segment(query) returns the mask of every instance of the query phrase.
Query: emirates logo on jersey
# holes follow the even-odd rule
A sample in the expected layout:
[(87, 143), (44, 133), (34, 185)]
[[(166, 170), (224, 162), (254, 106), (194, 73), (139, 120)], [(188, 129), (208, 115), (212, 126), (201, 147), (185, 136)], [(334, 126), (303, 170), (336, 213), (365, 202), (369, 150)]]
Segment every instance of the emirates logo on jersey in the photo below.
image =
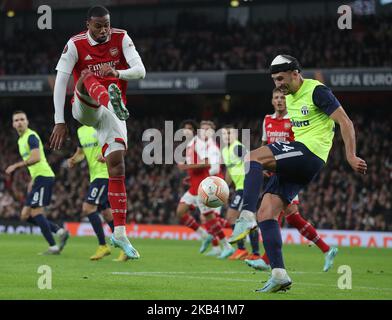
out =
[(119, 51), (116, 47), (112, 47), (114, 48), (110, 48), (109, 53), (110, 51), (111, 56), (114, 57), (118, 55)]
[(285, 129), (290, 129), (291, 128), (291, 124), (289, 123), (285, 123), (284, 125)]

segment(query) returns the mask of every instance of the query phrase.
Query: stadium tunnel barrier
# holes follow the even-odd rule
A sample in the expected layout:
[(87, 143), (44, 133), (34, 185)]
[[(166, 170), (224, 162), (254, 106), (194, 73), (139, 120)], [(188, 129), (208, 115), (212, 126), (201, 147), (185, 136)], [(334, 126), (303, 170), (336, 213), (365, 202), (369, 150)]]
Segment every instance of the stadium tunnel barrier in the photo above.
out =
[[(319, 234), (329, 245), (333, 245), (350, 247), (383, 248), (388, 248), (392, 249), (392, 232), (360, 231), (332, 230), (318, 230)], [(200, 235), (187, 227), (176, 225), (163, 225), (141, 224), (129, 224), (127, 227), (128, 236), (132, 238), (157, 239), (186, 240), (200, 240)], [(0, 234), (41, 234), (39, 227), (19, 222), (4, 221), (0, 223)], [(72, 236), (93, 236), (94, 232), (90, 223), (67, 222), (63, 224), (70, 232)], [(300, 244), (307, 245), (312, 244), (295, 229), (282, 228), (282, 239), (285, 244)], [(111, 234), (110, 227), (104, 223), (104, 230), (107, 237)], [(231, 233), (231, 229), (224, 229), (225, 233), (228, 237)]]
[[(255, 71), (217, 71), (195, 72), (152, 72), (147, 74), (146, 78), (128, 82), (127, 94), (202, 94), (251, 93), (270, 92), (274, 86), (268, 70), (257, 70)], [(364, 68), (350, 69), (305, 69), (303, 73), (304, 77), (317, 79), (335, 91), (392, 91), (392, 68)], [(55, 75), (27, 75), (25, 76), (0, 76), (0, 96), (52, 96), (55, 80)], [(73, 83), (72, 78), (67, 89), (68, 95), (72, 94)]]

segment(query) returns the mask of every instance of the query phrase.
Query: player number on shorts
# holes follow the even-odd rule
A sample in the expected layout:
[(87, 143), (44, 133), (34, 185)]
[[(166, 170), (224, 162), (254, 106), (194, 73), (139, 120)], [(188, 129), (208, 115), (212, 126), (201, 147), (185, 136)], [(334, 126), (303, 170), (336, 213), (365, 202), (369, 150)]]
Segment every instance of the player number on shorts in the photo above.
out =
[(96, 197), (98, 190), (98, 188), (93, 188), (91, 192), (91, 197)]
[(35, 192), (33, 196), (33, 201), (36, 202), (39, 200), (39, 192)]

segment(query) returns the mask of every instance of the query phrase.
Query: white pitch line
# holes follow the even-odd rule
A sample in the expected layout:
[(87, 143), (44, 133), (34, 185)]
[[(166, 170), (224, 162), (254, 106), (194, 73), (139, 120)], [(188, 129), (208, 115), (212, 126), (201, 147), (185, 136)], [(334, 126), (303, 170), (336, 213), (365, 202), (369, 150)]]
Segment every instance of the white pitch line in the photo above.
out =
[[(150, 271), (143, 272), (145, 271), (135, 272), (111, 272), (111, 274), (122, 274), (126, 275), (141, 274), (252, 274), (251, 272), (255, 273), (255, 272), (259, 273), (260, 272), (261, 274), (261, 271), (255, 270), (253, 271), (219, 271), (213, 272), (215, 271), (204, 271), (200, 272), (194, 271), (167, 271), (169, 272), (161, 271), (154, 271), (148, 272)], [(314, 272), (294, 271), (289, 271), (290, 274), (322, 274), (326, 272)]]
[[(256, 280), (246, 279), (229, 278), (213, 277), (207, 277), (191, 276), (185, 275), (190, 273), (199, 274), (220, 274), (224, 273), (231, 274), (239, 274), (250, 273), (248, 272), (226, 272), (221, 272), (111, 272), (111, 274), (116, 275), (144, 276), (159, 277), (166, 274), (166, 277), (173, 277), (171, 278), (179, 277), (189, 279), (209, 280), (222, 281), (245, 282), (250, 282), (254, 283)], [(388, 291), (392, 292), (392, 288), (381, 288), (361, 286), (353, 286), (352, 290), (360, 289), (361, 290)], [(328, 287), (332, 287), (338, 289), (338, 287), (334, 285), (318, 284), (314, 283), (300, 282), (295, 282), (294, 285), (305, 286)], [(324, 273), (322, 272), (316, 272), (319, 273)], [(301, 273), (306, 273), (305, 271)]]

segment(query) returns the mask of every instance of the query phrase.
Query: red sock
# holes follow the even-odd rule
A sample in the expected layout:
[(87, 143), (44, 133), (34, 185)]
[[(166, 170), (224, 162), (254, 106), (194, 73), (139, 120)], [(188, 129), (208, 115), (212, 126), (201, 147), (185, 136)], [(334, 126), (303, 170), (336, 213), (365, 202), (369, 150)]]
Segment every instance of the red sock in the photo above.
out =
[(109, 177), (108, 192), (108, 197), (111, 208), (112, 209), (114, 226), (125, 226), (126, 222), (127, 204), (127, 198), (125, 184), (125, 176), (119, 176), (117, 177)]
[(207, 221), (205, 224), (207, 228), (207, 231), (215, 237), (216, 237), (220, 240), (224, 239), (225, 237), (222, 227), (218, 219), (219, 218), (214, 217), (213, 219)]
[(270, 263), (269, 259), (266, 253), (264, 253), (262, 257), (261, 255), (261, 259), (264, 260), (264, 261), (268, 266)]
[(231, 230), (231, 225), (228, 220), (218, 215), (217, 216), (217, 217), (223, 229), (224, 228), (230, 228)]
[(288, 223), (292, 226), (296, 228), (304, 237), (313, 242), (321, 249), (321, 251), (325, 253), (325, 252), (329, 251), (330, 247), (321, 239), (317, 232), (315, 228), (298, 213), (300, 212), (296, 212), (292, 214), (291, 214), (286, 217)]
[(213, 241), (212, 239), (212, 246), (219, 246), (219, 239), (217, 237), (214, 237)]
[(200, 226), (193, 217), (188, 213), (187, 213), (183, 215), (180, 220), (180, 224), (184, 225), (196, 231)]
[(84, 78), (83, 82), (88, 92), (90, 97), (94, 99), (97, 103), (106, 107), (108, 107), (109, 99), (109, 95), (107, 89), (101, 84), (100, 83), (93, 74), (89, 74)]

